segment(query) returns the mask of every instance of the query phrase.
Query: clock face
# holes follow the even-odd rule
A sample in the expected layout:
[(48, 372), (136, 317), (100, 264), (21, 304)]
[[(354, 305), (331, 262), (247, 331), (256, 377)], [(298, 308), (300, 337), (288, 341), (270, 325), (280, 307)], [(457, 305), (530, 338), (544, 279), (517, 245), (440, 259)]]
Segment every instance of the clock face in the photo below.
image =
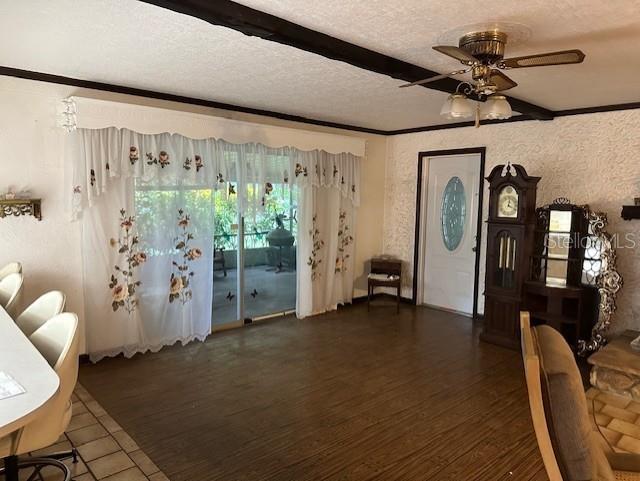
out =
[(518, 192), (511, 186), (506, 186), (499, 192), (498, 199), (498, 217), (507, 218), (517, 218), (518, 212)]

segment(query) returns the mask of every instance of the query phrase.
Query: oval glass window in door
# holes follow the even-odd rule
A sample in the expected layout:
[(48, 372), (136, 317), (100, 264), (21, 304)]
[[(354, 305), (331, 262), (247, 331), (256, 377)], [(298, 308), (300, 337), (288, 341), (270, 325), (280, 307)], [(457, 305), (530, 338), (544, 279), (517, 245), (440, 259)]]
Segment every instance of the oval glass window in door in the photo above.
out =
[(441, 222), (443, 242), (448, 251), (454, 251), (460, 244), (464, 236), (464, 232), (466, 213), (466, 197), (463, 183), (459, 177), (453, 176), (448, 182), (444, 190), (441, 211)]

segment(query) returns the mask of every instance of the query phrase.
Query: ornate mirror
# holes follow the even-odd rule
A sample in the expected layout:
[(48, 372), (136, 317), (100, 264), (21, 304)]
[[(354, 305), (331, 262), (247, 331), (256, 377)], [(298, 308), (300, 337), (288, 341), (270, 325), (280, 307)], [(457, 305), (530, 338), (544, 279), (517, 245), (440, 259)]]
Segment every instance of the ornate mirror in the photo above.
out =
[(532, 258), (530, 282), (525, 283), (529, 294), (529, 305), (533, 319), (537, 315), (540, 320), (556, 327), (574, 347), (579, 355), (587, 355), (606, 344), (606, 334), (611, 322), (611, 317), (616, 308), (615, 299), (623, 281), (616, 269), (616, 255), (610, 234), (606, 231), (607, 217), (605, 213), (592, 211), (588, 205), (575, 205), (565, 198), (559, 198), (549, 205), (536, 209), (537, 219), (534, 248)]
[(579, 355), (586, 355), (601, 348), (607, 341), (606, 335), (611, 323), (611, 318), (616, 309), (616, 297), (623, 284), (623, 280), (616, 267), (616, 254), (611, 235), (605, 229), (608, 222), (606, 213), (591, 211), (588, 205), (583, 206), (589, 223), (588, 232), (588, 242), (585, 247), (582, 272), (582, 284), (596, 286), (599, 295), (598, 310), (598, 319), (592, 331), (591, 339), (586, 342), (580, 342), (578, 351)]

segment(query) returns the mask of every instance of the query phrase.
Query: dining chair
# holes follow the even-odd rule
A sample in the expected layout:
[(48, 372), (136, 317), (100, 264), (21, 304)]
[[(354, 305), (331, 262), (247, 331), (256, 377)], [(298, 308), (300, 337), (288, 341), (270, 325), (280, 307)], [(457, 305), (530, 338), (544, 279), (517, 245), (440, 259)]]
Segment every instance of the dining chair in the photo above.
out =
[(591, 419), (587, 407), (587, 401), (581, 377), (573, 352), (560, 332), (547, 325), (531, 327), (529, 312), (520, 312), (521, 343), (531, 416), (538, 445), (549, 481), (640, 481), (640, 455), (614, 452)]
[(22, 267), (21, 263), (17, 262), (11, 262), (0, 268), (0, 280), (1, 280), (10, 274), (17, 273), (22, 273)]
[(64, 432), (70, 422), (72, 411), (71, 395), (76, 384), (78, 375), (79, 353), (78, 318), (74, 313), (62, 313), (50, 319), (32, 334), (29, 339), (53, 368), (60, 379), (60, 386), (58, 392), (45, 406), (35, 419), (18, 431), (0, 440), (0, 457), (5, 458), (5, 467), (0, 469), (0, 476), (5, 474), (7, 480), (11, 478), (6, 471), (8, 466), (12, 466), (17, 470), (31, 468), (38, 473), (46, 467), (52, 467), (62, 474), (64, 478), (54, 478), (66, 481), (71, 481), (71, 470), (61, 461), (70, 457), (76, 463), (77, 455), (75, 448), (70, 451), (21, 458), (17, 457), (48, 447), (55, 443)]
[(51, 291), (42, 295), (24, 310), (21, 314), (16, 317), (15, 322), (25, 335), (29, 336), (47, 321), (57, 315), (64, 311), (66, 296), (60, 291)]
[(0, 281), (0, 304), (12, 318), (15, 318), (16, 311), (20, 302), (24, 279), (22, 273), (13, 273), (8, 275)]

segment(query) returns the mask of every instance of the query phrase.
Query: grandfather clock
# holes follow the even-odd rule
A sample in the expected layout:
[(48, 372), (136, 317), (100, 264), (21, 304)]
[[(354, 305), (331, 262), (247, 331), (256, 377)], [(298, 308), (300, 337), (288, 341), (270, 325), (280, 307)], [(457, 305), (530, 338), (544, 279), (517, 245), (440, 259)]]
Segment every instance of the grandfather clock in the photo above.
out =
[(485, 310), (483, 331), (480, 336), (482, 340), (519, 350), (519, 314), (523, 301), (523, 283), (528, 274), (529, 261), (534, 245), (536, 190), (540, 177), (529, 176), (521, 165), (508, 164), (495, 167), (486, 179), (489, 183), (489, 214), (488, 218), (485, 291)]

